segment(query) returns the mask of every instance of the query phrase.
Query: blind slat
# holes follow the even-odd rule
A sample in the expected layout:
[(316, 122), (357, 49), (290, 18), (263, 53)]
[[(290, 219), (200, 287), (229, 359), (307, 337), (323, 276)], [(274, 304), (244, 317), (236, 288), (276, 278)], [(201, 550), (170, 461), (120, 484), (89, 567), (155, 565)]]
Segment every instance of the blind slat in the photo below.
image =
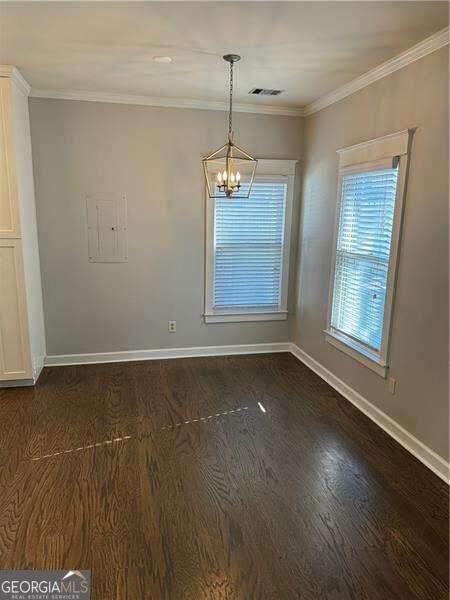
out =
[(249, 199), (216, 198), (215, 209), (215, 218), (214, 307), (218, 309), (254, 308), (277, 309), (281, 301), (281, 286), (286, 192), (287, 184), (283, 181), (254, 181)]
[(338, 225), (334, 283), (332, 303), (331, 326), (341, 332), (377, 351), (381, 349), (386, 291), (394, 214), (397, 184), (397, 168), (379, 170), (371, 172), (344, 174), (342, 178), (341, 196)]

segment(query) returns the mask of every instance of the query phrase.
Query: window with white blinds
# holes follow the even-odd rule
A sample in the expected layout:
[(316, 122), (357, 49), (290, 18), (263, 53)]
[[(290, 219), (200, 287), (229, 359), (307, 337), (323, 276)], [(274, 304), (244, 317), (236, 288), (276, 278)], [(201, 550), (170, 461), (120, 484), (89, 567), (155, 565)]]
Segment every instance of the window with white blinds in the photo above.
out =
[(384, 353), (383, 343), (386, 330), (387, 295), (390, 273), (391, 249), (393, 238), (398, 182), (398, 162), (395, 167), (373, 168), (365, 170), (350, 169), (341, 173), (333, 279), (328, 331), (354, 348), (375, 359), (380, 359)]
[(258, 308), (268, 310), (276, 310), (280, 307), (286, 195), (287, 183), (283, 180), (254, 181), (249, 198), (237, 199), (217, 198), (215, 208), (215, 250), (214, 273), (214, 307), (220, 309), (235, 309)]
[(234, 198), (221, 197), (211, 200), (210, 237), (210, 255), (207, 259), (206, 321), (277, 320), (287, 318), (287, 286), (290, 230), (291, 190), (292, 178), (284, 175), (260, 175), (255, 178), (249, 198)]

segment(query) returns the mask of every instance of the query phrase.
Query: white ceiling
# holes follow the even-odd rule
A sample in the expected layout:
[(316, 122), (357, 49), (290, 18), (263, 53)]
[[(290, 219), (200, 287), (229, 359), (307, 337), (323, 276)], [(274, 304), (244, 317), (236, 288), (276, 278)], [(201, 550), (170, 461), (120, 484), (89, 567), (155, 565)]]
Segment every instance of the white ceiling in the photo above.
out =
[[(235, 99), (239, 102), (289, 107), (303, 106), (344, 84), (448, 25), (448, 3), (430, 1), (360, 2), (167, 2), (0, 2), (0, 64), (16, 65), (34, 89), (102, 92), (221, 101), (226, 100), (227, 66), (220, 57), (226, 52), (237, 52), (244, 58), (236, 67)], [(249, 96), (248, 91), (254, 87), (280, 88), (286, 91), (280, 96)], [(174, 58), (172, 64), (158, 64), (151, 60), (154, 55), (169, 55)]]

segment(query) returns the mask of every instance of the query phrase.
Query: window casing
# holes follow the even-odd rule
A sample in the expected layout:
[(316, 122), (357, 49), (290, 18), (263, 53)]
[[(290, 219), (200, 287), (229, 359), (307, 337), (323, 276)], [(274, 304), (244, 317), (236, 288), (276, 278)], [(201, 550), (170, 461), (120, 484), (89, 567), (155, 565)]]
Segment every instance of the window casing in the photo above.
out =
[(285, 320), (287, 316), (287, 305), (293, 190), (296, 161), (278, 160), (260, 160), (249, 199), (218, 198), (206, 198), (206, 275), (205, 298), (205, 323), (273, 320)]
[(404, 199), (409, 146), (412, 139), (412, 132), (405, 131), (340, 151), (340, 163), (334, 249), (330, 283), (330, 289), (326, 336), (327, 341), (340, 350), (345, 352), (385, 378), (388, 365), (389, 339), (393, 306)]

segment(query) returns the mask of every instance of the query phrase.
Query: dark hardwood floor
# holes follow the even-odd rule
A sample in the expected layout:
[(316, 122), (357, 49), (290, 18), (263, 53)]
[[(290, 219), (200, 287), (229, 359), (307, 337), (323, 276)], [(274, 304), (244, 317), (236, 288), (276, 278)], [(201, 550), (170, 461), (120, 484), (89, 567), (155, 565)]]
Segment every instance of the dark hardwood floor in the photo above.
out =
[(94, 600), (261, 600), (266, 599), (441, 600), (448, 598), (448, 487), (311, 371), (287, 353), (46, 368), (36, 388), (1, 389), (0, 524), (0, 567), (7, 569), (91, 569)]

